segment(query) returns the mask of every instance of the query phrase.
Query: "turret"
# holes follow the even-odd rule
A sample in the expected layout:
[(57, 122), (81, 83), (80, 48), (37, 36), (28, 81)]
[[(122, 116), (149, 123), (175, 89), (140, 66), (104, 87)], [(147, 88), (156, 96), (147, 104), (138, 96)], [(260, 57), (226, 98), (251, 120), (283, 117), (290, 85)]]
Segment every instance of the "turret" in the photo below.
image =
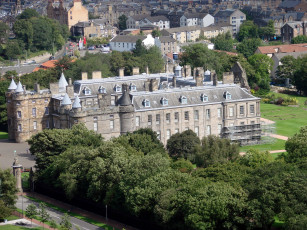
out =
[(66, 92), (61, 102), (61, 107), (64, 109), (68, 109), (68, 111), (71, 107), (72, 103), (67, 93)]
[(119, 107), (120, 125), (120, 133), (123, 134), (134, 131), (134, 125), (133, 127), (134, 121), (134, 110), (129, 93), (129, 88), (127, 84), (123, 84), (122, 87), (123, 93), (121, 97), (119, 98), (118, 103)]
[(22, 85), (20, 81), (19, 81), (17, 85), (17, 89), (16, 87), (15, 92), (19, 93), (24, 92), (23, 86)]
[(66, 92), (66, 86), (68, 86), (68, 84), (64, 75), (63, 73), (63, 71), (59, 80), (59, 92)]
[(8, 88), (9, 91), (13, 91), (17, 89), (17, 86), (14, 80), (13, 81), (13, 77), (10, 84), (10, 86)]
[(74, 103), (72, 105), (72, 109), (77, 112), (77, 111), (81, 111), (81, 106), (82, 108), (79, 97), (77, 95), (74, 100)]

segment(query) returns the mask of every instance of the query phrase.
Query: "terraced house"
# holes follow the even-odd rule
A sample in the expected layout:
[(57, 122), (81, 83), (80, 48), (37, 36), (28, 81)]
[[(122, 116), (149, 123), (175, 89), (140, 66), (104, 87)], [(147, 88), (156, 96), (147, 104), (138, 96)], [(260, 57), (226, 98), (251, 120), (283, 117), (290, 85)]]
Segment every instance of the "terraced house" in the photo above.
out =
[(7, 102), (9, 137), (17, 142), (23, 142), (41, 130), (51, 128), (66, 129), (77, 123), (84, 123), (87, 128), (99, 133), (106, 139), (147, 127), (151, 128), (157, 133), (160, 140), (165, 144), (171, 135), (188, 129), (192, 130), (201, 138), (207, 135), (219, 135), (245, 144), (259, 141), (261, 133), (260, 128), (260, 99), (250, 94), (245, 73), (238, 62), (229, 73), (225, 73), (222, 81), (218, 81), (215, 73), (198, 68), (194, 70), (194, 77), (191, 76), (191, 68), (187, 66), (176, 68), (175, 74), (139, 74), (139, 69), (135, 67), (132, 76), (124, 76), (121, 68), (118, 77), (101, 78), (101, 72), (92, 72), (92, 79), (89, 79), (87, 73), (82, 73), (82, 80), (76, 80), (73, 85), (70, 79), (67, 83), (63, 73), (58, 83), (50, 84), (50, 89), (42, 89), (36, 84), (33, 91), (26, 90), (20, 82), (16, 85), (13, 79), (6, 94)]

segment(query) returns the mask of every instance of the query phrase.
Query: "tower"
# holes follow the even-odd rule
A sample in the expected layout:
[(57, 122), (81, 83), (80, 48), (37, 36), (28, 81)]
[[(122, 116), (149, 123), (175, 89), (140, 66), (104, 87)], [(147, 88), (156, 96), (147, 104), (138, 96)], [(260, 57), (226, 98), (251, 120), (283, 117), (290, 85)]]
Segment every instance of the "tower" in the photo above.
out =
[(134, 130), (133, 123), (134, 125), (134, 110), (130, 97), (129, 92), (129, 88), (127, 84), (123, 84), (122, 87), (123, 92), (122, 96), (118, 99), (120, 122), (120, 132), (121, 134), (125, 134), (129, 132), (133, 132)]
[(12, 167), (13, 167), (13, 175), (15, 176), (16, 180), (16, 187), (18, 191), (19, 192), (23, 192), (22, 187), (21, 176), (21, 172), (22, 166), (23, 165), (19, 164), (17, 157), (15, 157), (14, 160)]

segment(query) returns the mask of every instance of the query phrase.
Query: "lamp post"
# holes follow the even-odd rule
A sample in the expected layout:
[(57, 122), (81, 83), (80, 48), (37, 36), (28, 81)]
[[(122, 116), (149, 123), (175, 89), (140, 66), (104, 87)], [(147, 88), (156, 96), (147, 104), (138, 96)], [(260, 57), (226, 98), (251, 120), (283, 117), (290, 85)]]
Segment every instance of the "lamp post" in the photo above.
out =
[(106, 223), (108, 221), (107, 212), (107, 204), (106, 207)]

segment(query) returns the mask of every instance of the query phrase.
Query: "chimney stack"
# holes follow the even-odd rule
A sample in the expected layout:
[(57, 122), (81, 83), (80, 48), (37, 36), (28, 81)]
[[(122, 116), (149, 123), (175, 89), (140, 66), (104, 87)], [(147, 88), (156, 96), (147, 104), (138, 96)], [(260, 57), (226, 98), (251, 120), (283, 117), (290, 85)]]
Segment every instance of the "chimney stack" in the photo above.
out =
[(174, 88), (176, 88), (176, 77), (174, 75), (172, 79), (173, 87)]
[(92, 74), (92, 79), (101, 79), (102, 78), (101, 71), (93, 71)]
[(35, 83), (34, 86), (34, 91), (38, 93), (40, 92), (40, 85), (37, 83)]
[(217, 86), (218, 85), (218, 81), (217, 74), (216, 75), (215, 70), (213, 73), (213, 71), (211, 72), (213, 76), (213, 86)]
[(133, 67), (132, 72), (133, 75), (139, 75), (139, 67)]
[(82, 72), (82, 80), (88, 80), (88, 73), (86, 72)]
[(124, 77), (124, 68), (119, 68), (119, 77)]

